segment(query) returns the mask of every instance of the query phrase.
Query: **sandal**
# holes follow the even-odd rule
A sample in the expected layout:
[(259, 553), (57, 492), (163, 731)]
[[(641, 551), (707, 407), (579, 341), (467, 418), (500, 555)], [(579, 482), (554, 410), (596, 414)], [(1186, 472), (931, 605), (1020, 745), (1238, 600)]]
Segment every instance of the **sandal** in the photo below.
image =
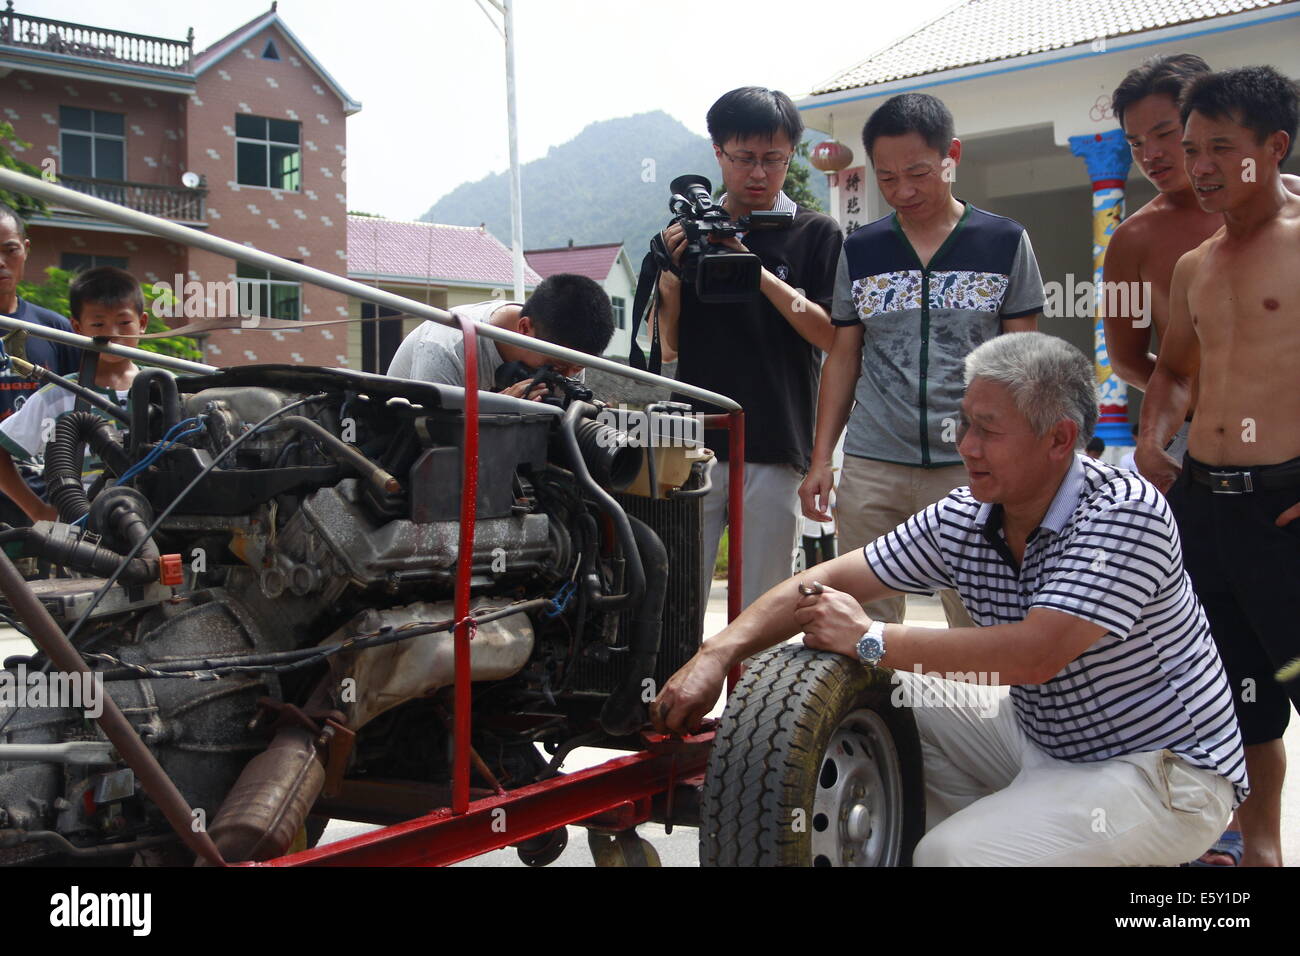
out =
[[(1185, 865), (1195, 867), (1214, 867), (1239, 866), (1244, 852), (1244, 845), (1241, 831), (1225, 831), (1216, 843), (1199, 858)], [(1212, 854), (1224, 856), (1231, 858), (1232, 863), (1216, 863), (1206, 862), (1204, 858)]]

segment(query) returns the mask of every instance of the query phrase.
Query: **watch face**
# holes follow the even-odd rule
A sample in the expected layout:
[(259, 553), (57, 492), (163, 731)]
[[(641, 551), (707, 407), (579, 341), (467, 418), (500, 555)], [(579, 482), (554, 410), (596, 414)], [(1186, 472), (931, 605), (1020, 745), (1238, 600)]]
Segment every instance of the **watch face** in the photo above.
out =
[(874, 663), (879, 661), (883, 655), (884, 648), (882, 641), (878, 638), (868, 634), (863, 636), (858, 642), (857, 651), (860, 658), (865, 662)]

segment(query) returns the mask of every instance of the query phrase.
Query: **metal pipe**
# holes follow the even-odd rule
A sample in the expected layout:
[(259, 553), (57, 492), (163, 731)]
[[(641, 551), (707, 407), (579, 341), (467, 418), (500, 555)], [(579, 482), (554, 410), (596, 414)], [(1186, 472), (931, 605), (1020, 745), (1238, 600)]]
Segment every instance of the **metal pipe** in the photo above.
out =
[[(228, 258), (378, 305), (453, 327), (457, 324), (450, 313), (328, 272), (265, 253), (260, 250), (90, 196), (10, 170), (0, 169), (0, 188), (4, 188)], [(723, 395), (601, 358), (483, 323), (476, 331), (483, 336), (570, 363), (607, 372), (647, 384), (669, 388), (682, 395), (734, 412), (741, 405)], [(130, 357), (142, 356), (151, 364), (187, 371), (206, 372), (216, 371), (212, 367), (110, 344), (100, 350)], [(0, 316), (0, 328), (25, 328), (32, 334), (84, 348), (92, 347), (87, 338)]]
[[(221, 371), (220, 368), (157, 353), (107, 342), (101, 343), (90, 337), (6, 316), (0, 315), (0, 329), (22, 330), (38, 337), (84, 350), (104, 352), (129, 358), (138, 363), (167, 368), (178, 372), (194, 374), (209, 374)], [(0, 174), (7, 172), (0, 168)]]
[(452, 786), (452, 814), (466, 814), (469, 808), (471, 729), (471, 659), (469, 614), (471, 577), (473, 572), (473, 547), (477, 500), (479, 418), (478, 411), (477, 370), (476, 323), (457, 314), (454, 318), (463, 332), (464, 355), (472, 358), (465, 362), (465, 397), (462, 465), (463, 469), (457, 568), (454, 603), (455, 624), (454, 635), (454, 744)]
[[(193, 813), (188, 804), (111, 696), (103, 694), (103, 711), (96, 721), (135, 775), (147, 794), (162, 811), (180, 839), (201, 858), (214, 865), (226, 865), (206, 830), (195, 831)], [(14, 611), (29, 627), (32, 640), (62, 672), (88, 674), (92, 672), (44, 606), (34, 595), (7, 555), (0, 548), (0, 589)]]
[(0, 762), (46, 762), (76, 765), (110, 765), (116, 762), (111, 754), (112, 746), (110, 742), (92, 741), (73, 741), (63, 743), (41, 744), (0, 744)]
[(520, 302), (524, 301), (524, 265), (521, 176), (518, 154), (517, 117), (515, 71), (515, 32), (513, 12), (513, 0), (504, 0), (503, 11), (503, 29), (505, 45), (509, 153), (511, 173), (512, 239), (512, 255), (514, 296)]

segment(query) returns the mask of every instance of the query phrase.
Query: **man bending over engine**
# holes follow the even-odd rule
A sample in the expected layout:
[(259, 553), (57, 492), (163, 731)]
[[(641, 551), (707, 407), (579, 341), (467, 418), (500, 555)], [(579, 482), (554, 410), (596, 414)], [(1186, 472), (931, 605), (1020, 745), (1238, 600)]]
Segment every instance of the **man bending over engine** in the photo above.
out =
[[(599, 356), (608, 345), (614, 330), (612, 310), (608, 295), (593, 279), (573, 274), (557, 274), (543, 280), (523, 304), (496, 299), (452, 308), (453, 314), (586, 353)], [(386, 373), (391, 376), (458, 386), (464, 386), (464, 344), (460, 329), (427, 320), (401, 342)], [(479, 390), (494, 390), (498, 371), (511, 362), (535, 371), (549, 364), (561, 376), (576, 376), (583, 366), (552, 359), (536, 352), (477, 336)], [(540, 400), (546, 392), (545, 386), (531, 386), (531, 376), (501, 389), (503, 394)]]
[[(1020, 332), (994, 337), (966, 357), (959, 448), (971, 485), (958, 488), (862, 549), (836, 558), (771, 589), (676, 672), (650, 709), (656, 728), (681, 733), (695, 728), (714, 703), (729, 670), (750, 655), (803, 631), (807, 647), (843, 654), (869, 667), (890, 666), (912, 707), (924, 755), (928, 831), (913, 852), (915, 865), (1178, 865), (1209, 848), (1248, 789), (1241, 740), (1223, 667), (1183, 566), (1178, 530), (1164, 497), (1147, 480), (1077, 453), (1098, 421), (1093, 363), (1073, 346), (1040, 332)], [(860, 605), (889, 595), (930, 592), (955, 588), (978, 628), (929, 629), (871, 621)], [(977, 685), (944, 681), (925, 672), (979, 674)], [(1009, 684), (1012, 707), (999, 707), (998, 690), (988, 684)]]

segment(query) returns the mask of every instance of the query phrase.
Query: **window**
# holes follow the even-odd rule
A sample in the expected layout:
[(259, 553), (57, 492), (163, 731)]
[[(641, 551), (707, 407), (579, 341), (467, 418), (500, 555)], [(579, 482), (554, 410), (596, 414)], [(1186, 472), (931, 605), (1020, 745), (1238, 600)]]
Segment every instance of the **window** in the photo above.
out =
[(379, 319), (361, 323), (362, 355), (362, 371), (380, 374), (385, 373), (403, 339), (402, 313), (392, 309), (363, 302), (360, 307), (361, 319)]
[(625, 299), (621, 297), (611, 297), (611, 303), (615, 327), (619, 330), (623, 330), (627, 328), (626, 321), (626, 306)]
[(241, 264), (237, 265), (238, 302), (241, 314), (251, 314), (255, 316), (298, 321), (301, 317), (301, 285), (296, 281), (285, 278), (275, 273)]
[(270, 60), (280, 60), (281, 58), (278, 49), (273, 40), (268, 40), (262, 53), (262, 58)]
[(295, 191), (300, 190), (301, 174), (300, 123), (242, 114), (237, 114), (236, 119), (237, 181), (241, 185), (256, 186)]
[(126, 270), (128, 261), (126, 257), (121, 257), (97, 255), (90, 255), (79, 253), (61, 253), (60, 269), (71, 272), (79, 272), (98, 267), (111, 266)]
[(121, 114), (81, 108), (60, 107), (60, 134), (61, 170), (63, 174), (121, 181), (125, 180), (125, 116)]

